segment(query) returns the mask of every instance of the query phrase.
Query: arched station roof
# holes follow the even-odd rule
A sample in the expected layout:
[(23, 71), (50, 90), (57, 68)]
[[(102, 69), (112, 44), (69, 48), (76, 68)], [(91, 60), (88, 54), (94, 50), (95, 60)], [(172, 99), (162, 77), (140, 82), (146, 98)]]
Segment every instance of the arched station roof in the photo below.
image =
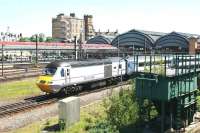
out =
[(90, 39), (85, 43), (90, 44), (111, 44), (111, 40), (112, 41), (114, 37), (110, 37), (99, 35), (97, 36), (96, 36)]
[(157, 49), (164, 48), (170, 48), (174, 47), (183, 48), (188, 48), (189, 42), (188, 37), (190, 37), (185, 35), (185, 34), (178, 33), (176, 32), (172, 32), (168, 34), (163, 36), (156, 40), (155, 45)]
[[(129, 47), (142, 48), (146, 47), (148, 49), (152, 49), (171, 48), (180, 48), (187, 49), (189, 44), (189, 38), (196, 36), (200, 37), (199, 35), (195, 34), (184, 33), (178, 32), (173, 32), (166, 34), (168, 33), (150, 31), (138, 30), (136, 30), (134, 29), (119, 35), (115, 37), (116, 36), (111, 36), (99, 35), (94, 37), (87, 41), (87, 44), (112, 44), (112, 46), (117, 47), (118, 47), (118, 43), (120, 47)], [(200, 42), (200, 40), (199, 38), (198, 42)]]
[(119, 46), (121, 47), (126, 46), (142, 47), (143, 49), (146, 45), (146, 48), (151, 49), (153, 49), (154, 46), (154, 42), (153, 38), (143, 32), (142, 32), (138, 30), (132, 30), (130, 31), (129, 31), (125, 33), (121, 34), (116, 37), (115, 38), (111, 43), (113, 46), (117, 47), (119, 42)]

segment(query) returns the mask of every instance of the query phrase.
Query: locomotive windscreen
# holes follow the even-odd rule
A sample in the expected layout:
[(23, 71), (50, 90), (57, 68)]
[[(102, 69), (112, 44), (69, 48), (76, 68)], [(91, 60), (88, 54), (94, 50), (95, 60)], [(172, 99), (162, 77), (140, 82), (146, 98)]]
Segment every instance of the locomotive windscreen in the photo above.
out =
[(49, 68), (47, 66), (43, 72), (44, 75), (54, 75), (57, 69), (58, 68)]

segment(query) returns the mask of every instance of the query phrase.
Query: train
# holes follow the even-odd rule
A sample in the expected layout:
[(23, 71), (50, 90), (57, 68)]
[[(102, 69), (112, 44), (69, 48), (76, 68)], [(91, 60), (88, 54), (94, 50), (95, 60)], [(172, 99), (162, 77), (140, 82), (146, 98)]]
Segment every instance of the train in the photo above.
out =
[(96, 88), (94, 87), (102, 86), (113, 83), (113, 82), (117, 82), (129, 76), (134, 72), (135, 72), (138, 67), (136, 66), (138, 65), (135, 60), (135, 58), (121, 58), (115, 57), (117, 58), (99, 59), (95, 60), (79, 61), (55, 61), (48, 64), (45, 68), (42, 75), (40, 76), (39, 77), (36, 83), (40, 90), (47, 93), (54, 93), (63, 92), (67, 94), (80, 91), (85, 87)]
[[(80, 61), (55, 61), (50, 63), (46, 66), (42, 75), (38, 79), (36, 83), (40, 90), (47, 93), (54, 93), (63, 92), (67, 94), (75, 92), (80, 92), (84, 88), (94, 88), (99, 86), (103, 86), (118, 82), (123, 79), (127, 79), (136, 72), (136, 73), (150, 71), (150, 67), (155, 69), (156, 68), (164, 69), (163, 65), (166, 66), (166, 74), (176, 74), (175, 68), (180, 73), (179, 69), (183, 69), (183, 72), (187, 72), (187, 68), (195, 65), (200, 63), (200, 59), (193, 56), (170, 56), (166, 55), (162, 56), (149, 56), (139, 55), (141, 56), (124, 57), (126, 58), (113, 57), (106, 59), (100, 59)], [(160, 72), (154, 72), (154, 69), (153, 73), (157, 74)]]

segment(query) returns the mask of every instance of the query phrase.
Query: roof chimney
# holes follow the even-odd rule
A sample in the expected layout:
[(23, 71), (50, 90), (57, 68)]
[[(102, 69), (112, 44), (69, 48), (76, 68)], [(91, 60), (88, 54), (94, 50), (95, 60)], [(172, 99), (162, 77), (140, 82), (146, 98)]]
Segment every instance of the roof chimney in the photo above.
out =
[(70, 13), (70, 17), (75, 17), (75, 13)]

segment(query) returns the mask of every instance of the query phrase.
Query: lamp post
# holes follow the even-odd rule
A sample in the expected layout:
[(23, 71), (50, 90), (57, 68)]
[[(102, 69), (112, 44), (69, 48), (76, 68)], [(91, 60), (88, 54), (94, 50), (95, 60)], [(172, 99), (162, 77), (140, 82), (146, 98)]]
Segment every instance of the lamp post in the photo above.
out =
[(82, 45), (84, 42), (84, 38), (83, 33), (84, 35), (84, 29), (80, 30), (80, 39), (79, 44), (80, 42), (79, 47), (79, 60), (81, 60), (83, 55), (82, 52)]
[[(121, 60), (122, 60), (124, 59), (119, 59), (119, 63), (118, 70), (121, 69), (120, 78), (121, 83), (122, 81), (122, 69)], [(121, 66), (121, 67), (120, 68), (120, 66)]]
[(117, 45), (118, 49), (118, 58), (120, 56), (119, 53), (119, 35), (117, 38), (117, 43), (118, 47)]
[(77, 60), (77, 38), (78, 37), (74, 36), (74, 50), (75, 54), (74, 57), (75, 55), (75, 60)]
[(4, 59), (4, 45), (2, 43), (2, 60), (1, 58), (2, 64), (2, 78), (4, 75), (3, 70), (4, 72), (4, 66), (3, 68), (4, 64), (4, 61), (3, 63)]
[(36, 64), (38, 64), (38, 35), (36, 33), (35, 37), (36, 35)]
[(144, 40), (144, 47), (145, 59), (145, 68), (146, 66), (146, 37)]
[(132, 47), (133, 53), (134, 56), (134, 49), (135, 51), (134, 42)]
[(144, 47), (145, 49), (144, 48), (145, 52), (144, 50), (145, 54), (146, 56), (146, 37), (144, 43)]

